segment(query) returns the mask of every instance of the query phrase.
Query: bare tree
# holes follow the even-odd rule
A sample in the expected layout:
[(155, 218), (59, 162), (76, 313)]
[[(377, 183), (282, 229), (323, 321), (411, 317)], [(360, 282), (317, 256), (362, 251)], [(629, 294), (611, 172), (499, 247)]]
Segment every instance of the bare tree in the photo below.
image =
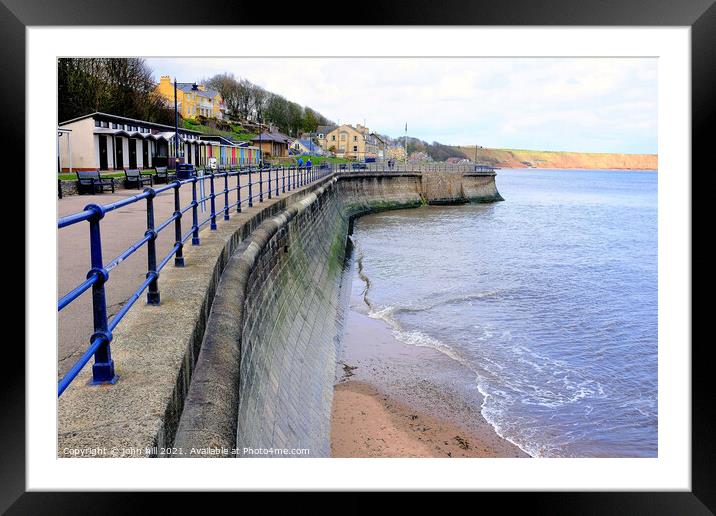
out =
[(151, 70), (143, 59), (137, 58), (60, 58), (58, 62), (58, 120), (63, 121), (97, 111), (162, 123), (171, 123), (173, 119), (172, 111), (166, 107), (162, 99), (156, 92)]

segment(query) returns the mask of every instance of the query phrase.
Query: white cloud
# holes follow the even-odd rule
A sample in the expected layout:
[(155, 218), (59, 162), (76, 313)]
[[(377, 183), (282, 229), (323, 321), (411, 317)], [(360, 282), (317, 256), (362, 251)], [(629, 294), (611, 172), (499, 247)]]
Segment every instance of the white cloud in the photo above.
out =
[(605, 152), (657, 152), (657, 61), (651, 58), (405, 58), (273, 58), (187, 59), (147, 59), (156, 76), (170, 73), (182, 81), (196, 80), (218, 73), (228, 72), (247, 79), (300, 104), (310, 106), (333, 120), (352, 123), (366, 122), (373, 130), (393, 136), (401, 136), (407, 120), (410, 135), (429, 141), (467, 145), (477, 143), (483, 146)]

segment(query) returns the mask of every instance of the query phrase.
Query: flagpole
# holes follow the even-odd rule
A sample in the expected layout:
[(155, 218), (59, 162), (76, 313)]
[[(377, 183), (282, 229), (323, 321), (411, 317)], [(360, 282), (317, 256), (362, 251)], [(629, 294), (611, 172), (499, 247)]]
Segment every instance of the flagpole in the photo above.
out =
[(178, 121), (178, 111), (177, 88), (177, 81), (175, 76), (174, 83), (174, 99), (175, 121), (175, 162), (174, 167), (176, 171), (179, 162), (179, 144)]

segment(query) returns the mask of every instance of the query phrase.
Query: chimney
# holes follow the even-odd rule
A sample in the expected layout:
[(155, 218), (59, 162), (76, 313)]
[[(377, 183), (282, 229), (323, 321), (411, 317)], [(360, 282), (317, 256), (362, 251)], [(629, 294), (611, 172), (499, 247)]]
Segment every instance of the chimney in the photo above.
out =
[(192, 86), (192, 90), (196, 90), (198, 89), (198, 85), (195, 83), (193, 83)]
[(171, 77), (167, 75), (165, 75), (160, 77), (160, 83), (171, 83)]

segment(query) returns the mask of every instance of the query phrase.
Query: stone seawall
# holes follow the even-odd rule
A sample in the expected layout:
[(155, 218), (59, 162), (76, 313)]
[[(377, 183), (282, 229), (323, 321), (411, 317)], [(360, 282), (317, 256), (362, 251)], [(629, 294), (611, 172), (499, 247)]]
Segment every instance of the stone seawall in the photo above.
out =
[[(314, 184), (251, 208), (219, 225), (218, 231), (202, 231), (202, 246), (185, 248), (185, 268), (165, 268), (160, 279), (161, 306), (135, 305), (115, 332), (112, 347), (119, 381), (114, 386), (88, 386), (91, 368), (87, 366), (59, 400), (58, 456), (74, 456), (72, 451), (102, 445), (111, 448), (106, 456), (140, 456), (167, 456), (162, 447), (182, 448), (184, 456), (242, 456), (242, 448), (308, 448), (312, 457), (329, 455), (330, 410), (344, 298), (341, 283), (350, 219), (368, 212), (421, 206), (432, 201), (422, 173), (348, 173), (330, 176)], [(500, 200), (492, 175), (464, 178), (459, 195), (481, 201)]]
[(418, 206), (422, 204), (418, 174), (390, 178), (358, 177), (335, 179), (264, 223), (239, 247), (227, 266), (216, 294), (204, 341), (175, 440), (175, 446), (185, 449), (223, 449), (223, 456), (233, 456), (234, 446), (239, 457), (252, 457), (244, 449), (308, 449), (307, 457), (329, 456), (330, 415), (337, 351), (343, 310), (341, 284), (350, 219), (365, 212)]

